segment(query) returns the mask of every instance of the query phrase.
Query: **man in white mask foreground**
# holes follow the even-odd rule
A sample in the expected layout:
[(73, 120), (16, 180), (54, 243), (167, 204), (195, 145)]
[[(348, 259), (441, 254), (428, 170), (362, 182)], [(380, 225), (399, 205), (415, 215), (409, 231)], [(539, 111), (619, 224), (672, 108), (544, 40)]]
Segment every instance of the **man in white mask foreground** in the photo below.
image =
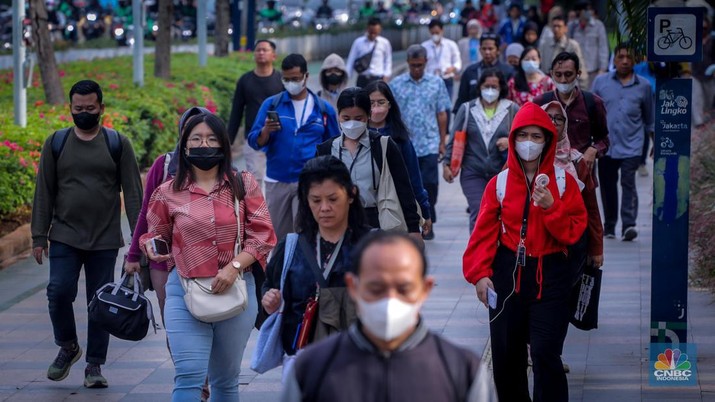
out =
[(282, 401), (330, 401), (343, 400), (347, 394), (353, 401), (372, 401), (376, 400), (397, 401), (496, 401), (493, 383), (486, 367), (480, 366), (479, 359), (473, 352), (456, 346), (429, 331), (418, 313), (434, 285), (434, 278), (426, 275), (427, 265), (425, 254), (408, 235), (391, 232), (373, 232), (365, 237), (355, 251), (355, 272), (346, 274), (346, 283), (350, 296), (355, 303), (359, 320), (346, 331), (309, 346), (298, 355), (294, 368), (287, 376)]

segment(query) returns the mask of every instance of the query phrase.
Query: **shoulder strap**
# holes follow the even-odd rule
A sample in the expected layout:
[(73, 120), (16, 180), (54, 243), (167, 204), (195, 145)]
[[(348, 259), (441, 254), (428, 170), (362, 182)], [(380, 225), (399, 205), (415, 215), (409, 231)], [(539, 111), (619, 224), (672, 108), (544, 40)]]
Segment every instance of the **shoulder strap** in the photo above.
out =
[(497, 176), (496, 189), (496, 197), (502, 207), (503, 205), (503, 200), (505, 196), (506, 187), (509, 169), (507, 168), (500, 172)]
[(273, 99), (270, 108), (268, 109), (272, 111), (276, 110), (277, 107), (282, 97), (282, 92), (279, 93), (273, 96)]
[(385, 164), (387, 163), (387, 156), (386, 158), (388, 144), (389, 142), (389, 136), (380, 136), (381, 153), (382, 157), (382, 170), (380, 171), (384, 171)]
[[(321, 271), (318, 265), (317, 259), (321, 257), (319, 256), (312, 257), (314, 252), (311, 248), (304, 236), (299, 236), (298, 243), (305, 258), (306, 263), (307, 262), (311, 269), (317, 282), (321, 288), (327, 288), (328, 284)], [(334, 251), (339, 253), (339, 250)]]
[[(497, 175), (496, 190), (496, 195), (498, 200), (500, 204), (503, 204), (503, 200), (505, 195), (508, 173), (508, 168), (502, 171)], [(560, 199), (565, 192), (566, 184), (566, 173), (564, 169), (555, 165), (555, 175)]]
[(586, 107), (589, 120), (589, 125), (591, 140), (593, 141), (595, 130), (596, 125), (595, 116), (595, 104), (594, 93), (587, 91), (582, 91)]
[(53, 133), (51, 141), (51, 149), (53, 156), (56, 162), (64, 147), (68, 137), (69, 132), (71, 128), (63, 128), (65, 129), (58, 130)]
[[(284, 255), (283, 266), (281, 274), (280, 285), (280, 289), (282, 293), (285, 287), (285, 283), (288, 271), (295, 252), (298, 241), (299, 235), (295, 233), (290, 233), (286, 235)], [(285, 297), (281, 296), (281, 304), (278, 311), (279, 313), (283, 313), (285, 302)]]
[(169, 152), (165, 154), (165, 158), (163, 168), (163, 174), (162, 183), (166, 182), (168, 178), (169, 174), (169, 167), (172, 157), (172, 152)]
[(555, 167), (555, 173), (557, 185), (559, 193), (559, 197), (561, 198), (565, 192), (566, 184), (566, 173), (564, 169), (560, 167), (556, 166)]
[(116, 165), (119, 167), (122, 151), (122, 146), (121, 139), (118, 132), (115, 130), (110, 128), (102, 127), (104, 134), (106, 143), (112, 157)]

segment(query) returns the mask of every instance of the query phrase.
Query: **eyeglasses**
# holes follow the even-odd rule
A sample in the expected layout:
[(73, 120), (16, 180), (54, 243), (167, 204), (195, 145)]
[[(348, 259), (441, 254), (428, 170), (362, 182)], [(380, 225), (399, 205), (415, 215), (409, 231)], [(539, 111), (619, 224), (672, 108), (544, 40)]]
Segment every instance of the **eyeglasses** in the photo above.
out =
[(187, 142), (192, 148), (196, 148), (201, 147), (205, 142), (208, 147), (220, 147), (220, 142), (218, 138), (214, 136), (212, 136), (205, 138), (198, 136), (190, 137)]
[(566, 120), (563, 116), (559, 115), (553, 115), (549, 114), (549, 116), (552, 121), (555, 125), (564, 125), (566, 121)]
[(370, 103), (371, 107), (380, 106), (385, 106), (390, 104), (390, 102), (386, 99), (380, 99), (378, 100), (371, 100)]

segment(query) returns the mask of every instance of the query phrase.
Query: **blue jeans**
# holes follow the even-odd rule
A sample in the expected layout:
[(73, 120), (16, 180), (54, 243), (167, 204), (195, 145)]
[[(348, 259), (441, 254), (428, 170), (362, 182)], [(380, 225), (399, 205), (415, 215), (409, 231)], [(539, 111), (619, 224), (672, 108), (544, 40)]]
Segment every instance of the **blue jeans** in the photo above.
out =
[(437, 223), (436, 208), (435, 210), (438, 195), (439, 181), (438, 154), (429, 154), (418, 158), (418, 162), (423, 182), (424, 187), (428, 194), (430, 205), (430, 211), (433, 223)]
[(204, 323), (194, 318), (188, 310), (183, 299), (184, 293), (177, 270), (173, 269), (166, 283), (165, 324), (171, 352), (175, 367), (175, 382), (171, 401), (198, 401), (201, 397), (201, 390), (207, 375), (211, 388), (211, 400), (217, 402), (239, 400), (238, 388), (240, 368), (243, 354), (257, 315), (257, 307), (255, 297), (255, 282), (251, 272), (243, 274), (247, 284), (247, 292), (249, 297), (247, 310), (235, 317), (215, 323)]
[[(80, 271), (84, 265), (85, 271), (87, 304), (91, 301), (97, 289), (109, 282), (114, 282), (114, 270), (118, 249), (104, 250), (81, 250), (60, 242), (51, 241), (49, 251), (50, 276), (47, 291), (49, 310), (56, 344), (61, 347), (70, 348), (78, 341), (73, 306), (78, 290), (78, 283)], [(105, 364), (110, 334), (92, 321), (88, 321), (86, 361), (89, 363), (100, 364)]]
[(476, 221), (479, 211), (484, 191), (489, 180), (482, 177), (468, 170), (463, 169), (460, 174), (460, 183), (464, 194), (468, 202), (470, 218), (469, 221), (469, 234), (473, 232)]

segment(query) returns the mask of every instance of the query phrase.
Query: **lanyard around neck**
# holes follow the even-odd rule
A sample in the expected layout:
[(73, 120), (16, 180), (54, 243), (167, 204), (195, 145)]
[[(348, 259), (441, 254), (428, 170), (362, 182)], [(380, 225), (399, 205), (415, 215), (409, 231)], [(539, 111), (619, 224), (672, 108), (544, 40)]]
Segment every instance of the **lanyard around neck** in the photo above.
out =
[(295, 131), (296, 136), (297, 134), (298, 130), (303, 124), (304, 119), (305, 117), (305, 113), (308, 105), (308, 101), (310, 94), (307, 94), (306, 98), (304, 101), (303, 109), (301, 115), (300, 119), (297, 123)]
[(325, 263), (322, 262), (321, 247), (321, 238), (320, 233), (316, 233), (316, 258), (320, 263), (323, 273), (323, 277), (327, 280), (328, 277), (334, 265), (336, 260), (345, 236), (345, 232), (341, 237), (339, 241), (336, 245), (328, 261)]

